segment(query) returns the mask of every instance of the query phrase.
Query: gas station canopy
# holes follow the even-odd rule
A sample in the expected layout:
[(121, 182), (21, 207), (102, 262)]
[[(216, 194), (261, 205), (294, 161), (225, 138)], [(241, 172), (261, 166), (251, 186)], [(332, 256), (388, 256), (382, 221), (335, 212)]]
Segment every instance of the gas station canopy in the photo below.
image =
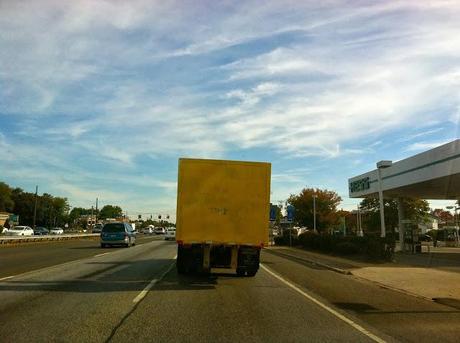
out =
[(349, 197), (354, 198), (377, 197), (379, 190), (379, 170), (381, 174), (382, 189), (384, 196), (389, 198), (408, 197), (427, 199), (440, 199), (445, 200), (454, 199), (460, 199), (460, 139), (457, 140), (397, 162), (383, 161), (388, 163), (379, 168), (358, 176), (353, 177), (349, 179)]

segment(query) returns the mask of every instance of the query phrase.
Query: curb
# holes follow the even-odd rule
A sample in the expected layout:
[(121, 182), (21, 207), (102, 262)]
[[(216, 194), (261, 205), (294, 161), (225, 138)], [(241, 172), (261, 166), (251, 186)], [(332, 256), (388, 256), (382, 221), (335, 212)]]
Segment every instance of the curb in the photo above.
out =
[(432, 298), (426, 297), (418, 294), (407, 291), (402, 289), (387, 285), (377, 281), (372, 280), (356, 275), (351, 272), (350, 271), (350, 275), (360, 280), (372, 283), (384, 289), (386, 289), (398, 292), (407, 295), (432, 302), (437, 302)]
[(305, 261), (306, 262), (311, 263), (332, 271), (346, 275), (350, 275), (358, 279), (363, 281), (370, 282), (384, 289), (388, 289), (394, 291), (424, 300), (432, 302), (437, 302), (432, 298), (426, 297), (421, 295), (391, 286), (384, 284), (380, 282), (368, 279), (354, 274), (352, 271), (338, 268), (319, 262), (302, 257), (295, 256), (288, 254), (272, 250), (266, 249), (264, 250), (275, 255), (280, 255)]
[(351, 271), (346, 269), (343, 269), (331, 266), (327, 264), (313, 260), (314, 259), (309, 259), (302, 257), (295, 256), (281, 252), (269, 249), (263, 249), (268, 252), (276, 255), (280, 255), (300, 260), (310, 263), (335, 272), (346, 275), (353, 275)]

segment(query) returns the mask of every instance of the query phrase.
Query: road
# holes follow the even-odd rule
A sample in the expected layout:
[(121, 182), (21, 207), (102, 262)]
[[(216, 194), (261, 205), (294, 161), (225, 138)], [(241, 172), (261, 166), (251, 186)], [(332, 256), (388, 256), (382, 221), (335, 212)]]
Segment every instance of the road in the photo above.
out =
[[(22, 243), (14, 246), (6, 245), (0, 247), (0, 278), (18, 274), (37, 269), (62, 263), (92, 256), (102, 253), (112, 251), (111, 248), (104, 249), (100, 249), (99, 244), (99, 237), (85, 238), (71, 240)], [(153, 240), (164, 239), (160, 236), (154, 236), (139, 234), (137, 237), (137, 243), (140, 244)]]
[[(82, 249), (68, 249), (68, 260), (55, 265), (0, 280), (0, 341), (5, 342), (179, 342), (236, 342), (321, 342), (430, 341), (457, 342), (459, 335), (460, 310), (388, 290), (352, 277), (283, 257), (267, 251), (262, 254), (262, 267), (254, 278), (221, 275), (201, 276), (180, 276), (175, 271), (175, 243), (146, 238), (135, 247), (114, 249), (99, 249), (97, 241), (80, 242)], [(49, 249), (49, 260), (53, 260), (52, 256), (56, 250)], [(0, 260), (7, 249), (19, 248), (1, 248)], [(46, 255), (39, 247), (38, 254)]]

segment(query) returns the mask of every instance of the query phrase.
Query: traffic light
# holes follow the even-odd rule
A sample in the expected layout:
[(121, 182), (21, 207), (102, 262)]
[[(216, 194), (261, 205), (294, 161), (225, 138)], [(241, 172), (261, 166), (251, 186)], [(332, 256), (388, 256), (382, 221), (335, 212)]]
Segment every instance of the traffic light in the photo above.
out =
[(161, 219), (161, 215), (158, 215), (158, 219)]

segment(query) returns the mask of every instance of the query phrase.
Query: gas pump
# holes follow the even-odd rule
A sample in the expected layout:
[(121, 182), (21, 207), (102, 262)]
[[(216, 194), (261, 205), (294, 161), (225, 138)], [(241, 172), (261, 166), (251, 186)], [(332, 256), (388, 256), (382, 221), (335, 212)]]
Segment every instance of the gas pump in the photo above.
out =
[(414, 254), (415, 253), (420, 253), (422, 252), (421, 245), (420, 237), (419, 237), (421, 232), (417, 224), (411, 223), (406, 223), (405, 226), (404, 235), (404, 239), (405, 247), (404, 251), (409, 251)]

